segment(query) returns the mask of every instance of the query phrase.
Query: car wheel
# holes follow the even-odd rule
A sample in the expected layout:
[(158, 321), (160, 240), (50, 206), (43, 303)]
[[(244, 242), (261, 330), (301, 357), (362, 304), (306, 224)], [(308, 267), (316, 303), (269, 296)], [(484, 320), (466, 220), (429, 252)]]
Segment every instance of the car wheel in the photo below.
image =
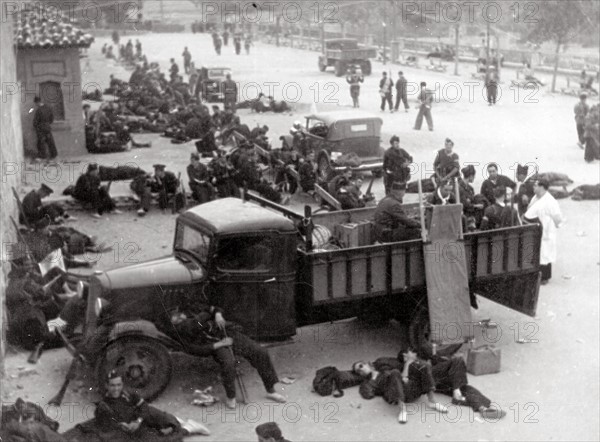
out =
[(170, 382), (173, 367), (169, 352), (165, 346), (153, 339), (141, 336), (132, 336), (119, 339), (108, 345), (105, 354), (98, 363), (97, 372), (97, 380), (103, 385), (110, 370), (116, 369), (123, 377), (123, 381), (127, 391), (134, 392), (146, 400), (151, 401), (160, 395)]

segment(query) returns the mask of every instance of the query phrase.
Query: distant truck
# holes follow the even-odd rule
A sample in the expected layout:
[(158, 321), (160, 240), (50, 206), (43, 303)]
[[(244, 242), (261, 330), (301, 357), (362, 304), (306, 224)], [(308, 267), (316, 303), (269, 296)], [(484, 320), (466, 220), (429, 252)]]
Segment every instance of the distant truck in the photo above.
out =
[(222, 89), (222, 84), (225, 80), (227, 74), (231, 74), (231, 69), (227, 67), (203, 67), (199, 69), (199, 75), (196, 88), (197, 93), (201, 94), (202, 100), (209, 102), (224, 102), (224, 92)]
[[(415, 348), (430, 342), (427, 292), (423, 243), (421, 239), (382, 244), (365, 241), (366, 245), (326, 251), (321, 244), (313, 244), (313, 233), (325, 228), (332, 232), (340, 225), (363, 222), (369, 228), (375, 208), (357, 209), (312, 215), (308, 206), (304, 216), (249, 193), (250, 202), (235, 198), (220, 199), (194, 207), (177, 217), (172, 255), (104, 272), (97, 270), (87, 283), (87, 310), (84, 327), (84, 345), (91, 340), (101, 344), (94, 354), (98, 379), (103, 379), (108, 369), (119, 369), (128, 388), (147, 399), (156, 398), (169, 383), (173, 367), (171, 352), (185, 352), (186, 348), (171, 324), (171, 314), (188, 306), (208, 303), (222, 308), (226, 319), (241, 324), (248, 335), (258, 339), (284, 339), (295, 335), (298, 327), (360, 316), (366, 317), (395, 318), (409, 323), (409, 339)], [(464, 234), (464, 242), (470, 291), (530, 316), (535, 316), (539, 286), (539, 260), (541, 228), (537, 224)], [(405, 205), (405, 211), (410, 215), (418, 214), (419, 204)]]
[(372, 69), (370, 59), (377, 57), (377, 52), (376, 48), (359, 45), (356, 39), (346, 39), (335, 39), (325, 40), (325, 44), (324, 53), (319, 56), (318, 65), (321, 72), (323, 72), (330, 66), (334, 66), (336, 76), (340, 77), (347, 73), (349, 66), (360, 66), (361, 70), (364, 75), (371, 75)]

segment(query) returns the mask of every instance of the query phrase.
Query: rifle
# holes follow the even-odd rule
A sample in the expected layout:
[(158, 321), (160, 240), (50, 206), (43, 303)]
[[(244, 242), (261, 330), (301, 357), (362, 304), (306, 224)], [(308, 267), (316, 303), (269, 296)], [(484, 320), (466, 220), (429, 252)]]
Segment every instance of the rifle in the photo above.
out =
[(56, 331), (64, 342), (68, 350), (73, 356), (71, 364), (59, 391), (54, 397), (50, 399), (48, 403), (49, 405), (60, 406), (63, 400), (70, 381), (76, 378), (79, 362), (85, 363), (86, 359), (82, 356), (58, 327)]
[[(232, 357), (236, 360), (236, 382), (239, 388), (238, 388), (241, 394), (242, 398), (242, 403), (247, 404), (248, 402), (248, 396), (247, 392), (241, 373), (239, 369), (240, 362), (238, 358), (234, 354), (232, 346), (227, 347), (231, 353)], [(225, 328), (223, 332), (226, 339), (228, 336)]]
[(372, 187), (375, 179), (375, 175), (372, 175), (369, 185), (364, 195), (365, 196), (364, 200), (369, 199), (369, 201), (373, 199), (374, 199), (374, 195), (372, 193)]

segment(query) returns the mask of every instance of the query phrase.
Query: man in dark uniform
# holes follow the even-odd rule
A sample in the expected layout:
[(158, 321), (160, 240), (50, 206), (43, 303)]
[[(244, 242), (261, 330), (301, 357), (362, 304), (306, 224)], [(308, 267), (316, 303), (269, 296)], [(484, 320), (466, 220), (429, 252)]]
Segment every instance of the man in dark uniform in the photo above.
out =
[[(35, 224), (43, 218), (48, 217), (51, 223), (57, 223), (61, 217), (69, 218), (62, 206), (58, 203), (42, 204), (42, 199), (53, 193), (53, 190), (45, 184), (42, 184), (40, 188), (36, 190), (33, 190), (24, 197), (22, 202), (23, 212), (20, 216), (20, 222), (23, 223)], [(25, 216), (26, 220), (22, 218)]]
[(179, 68), (174, 59), (173, 58), (169, 61), (171, 62), (171, 66), (169, 71), (171, 80), (172, 81), (176, 78), (179, 73)]
[(481, 230), (490, 230), (519, 225), (518, 215), (516, 210), (506, 203), (506, 188), (502, 187), (495, 187), (493, 190), (494, 198), (493, 203), (485, 209), (482, 221), (480, 227)]
[(231, 74), (227, 72), (225, 81), (222, 84), (222, 90), (224, 94), (224, 107), (226, 110), (231, 109), (235, 109), (236, 104), (237, 100), (237, 86), (235, 82), (231, 78)]
[(90, 163), (85, 174), (81, 175), (78, 179), (72, 194), (73, 198), (85, 203), (90, 203), (96, 211), (92, 216), (96, 218), (101, 218), (104, 212), (111, 212), (115, 214), (120, 214), (121, 212), (115, 208), (115, 203), (111, 198), (106, 187), (101, 185), (101, 181), (99, 177), (99, 166), (95, 163)]
[(155, 172), (153, 176), (149, 178), (144, 175), (140, 175), (133, 180), (130, 186), (133, 191), (140, 198), (141, 206), (138, 210), (138, 215), (143, 216), (149, 211), (153, 192), (158, 194), (158, 201), (160, 209), (165, 210), (168, 206), (170, 197), (176, 195), (179, 191), (179, 181), (173, 172), (166, 171), (166, 166), (162, 164), (155, 164), (154, 167)]
[(205, 165), (200, 162), (200, 156), (196, 153), (192, 153), (191, 156), (190, 163), (187, 167), (187, 172), (189, 179), (189, 185), (192, 192), (193, 198), (201, 204), (208, 202), (213, 198), (213, 188), (210, 183), (210, 179), (208, 169)]
[[(115, 370), (111, 370), (107, 377), (106, 388), (107, 392), (97, 406), (95, 412), (96, 422), (106, 440), (123, 440), (123, 438), (138, 440), (153, 440), (165, 435), (174, 436), (178, 434), (184, 435), (188, 433), (182, 427), (176, 417), (151, 406), (135, 393), (129, 393), (123, 390), (123, 380), (121, 374)], [(205, 434), (210, 434), (207, 428)]]
[(383, 160), (384, 180), (386, 195), (389, 193), (392, 182), (408, 182), (410, 179), (410, 173), (409, 164), (413, 162), (413, 157), (400, 147), (400, 140), (398, 136), (395, 135), (390, 138), (390, 147), (385, 152)]
[(420, 238), (420, 223), (408, 217), (401, 206), (406, 189), (406, 184), (401, 182), (393, 182), (390, 193), (380, 201), (376, 209), (374, 217), (374, 228), (377, 241), (384, 242), (393, 242)]
[(187, 75), (188, 74), (190, 70), (191, 61), (192, 57), (190, 52), (189, 51), (187, 46), (186, 46), (183, 51), (182, 56), (184, 60), (184, 71)]
[(315, 192), (315, 186), (317, 178), (314, 161), (315, 156), (314, 152), (310, 151), (307, 155), (304, 161), (300, 165), (298, 170), (301, 189), (304, 192), (312, 194)]
[(381, 98), (381, 111), (385, 111), (385, 106), (387, 102), (390, 112), (393, 112), (392, 94), (393, 80), (388, 77), (386, 72), (383, 72), (382, 77), (379, 83), (379, 91)]
[(256, 426), (255, 430), (258, 437), (258, 442), (290, 442), (283, 435), (278, 425), (274, 422), (267, 422)]
[(39, 157), (45, 159), (55, 159), (57, 156), (57, 151), (53, 136), (52, 134), (51, 125), (54, 121), (54, 116), (51, 108), (44, 104), (39, 96), (34, 97), (34, 103), (36, 108), (33, 119), (33, 126), (35, 130), (37, 138), (37, 146)]
[(234, 179), (235, 173), (236, 175), (235, 169), (224, 153), (224, 151), (220, 149), (216, 151), (217, 155), (208, 166), (210, 175), (212, 176), (212, 184), (216, 187), (220, 198), (233, 197), (239, 197), (240, 195), (239, 189), (236, 185)]
[(396, 91), (396, 98), (394, 110), (398, 111), (400, 103), (404, 102), (405, 112), (408, 112), (409, 107), (407, 97), (407, 81), (404, 76), (402, 71), (398, 71), (399, 76), (395, 85)]
[(488, 70), (486, 74), (485, 80), (485, 84), (487, 95), (488, 105), (491, 106), (496, 104), (498, 83), (499, 82), (498, 75), (496, 69), (493, 65), (488, 67)]
[(527, 178), (528, 172), (528, 166), (523, 166), (518, 164), (516, 173), (517, 181), (515, 191), (515, 200), (520, 215), (525, 213), (531, 200), (535, 196), (534, 188), (535, 176)]
[(235, 385), (236, 373), (236, 359), (234, 354), (241, 356), (257, 369), (267, 393), (266, 398), (273, 401), (282, 403), (286, 402), (285, 397), (275, 391), (275, 386), (279, 380), (267, 350), (239, 331), (236, 326), (227, 325), (223, 315), (223, 311), (217, 307), (204, 305), (195, 314), (189, 313), (176, 312), (171, 315), (172, 329), (164, 331), (176, 337), (184, 342), (188, 353), (202, 357), (213, 356), (222, 367), (222, 378), (227, 397), (225, 404), (229, 408), (236, 408), (236, 389)]
[(241, 39), (241, 35), (239, 34), (235, 34), (234, 39), (234, 43), (236, 55), (240, 55), (241, 51), (242, 42)]
[(487, 167), (488, 177), (482, 184), (480, 193), (492, 204), (496, 199), (494, 193), (494, 189), (501, 187), (505, 189), (509, 188), (513, 190), (516, 188), (516, 183), (509, 178), (503, 175), (498, 174), (498, 167), (496, 163), (490, 163)]
[(460, 167), (458, 154), (453, 152), (454, 142), (450, 139), (446, 137), (445, 143), (445, 147), (437, 152), (436, 157), (433, 164), (435, 173), (433, 177), (434, 183), (436, 185), (443, 181), (452, 179), (459, 174)]

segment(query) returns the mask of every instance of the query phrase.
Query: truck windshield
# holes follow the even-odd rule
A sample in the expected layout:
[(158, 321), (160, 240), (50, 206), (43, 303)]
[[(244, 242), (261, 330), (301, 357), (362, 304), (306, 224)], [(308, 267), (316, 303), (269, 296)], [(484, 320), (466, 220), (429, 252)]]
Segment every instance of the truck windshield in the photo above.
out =
[(176, 238), (176, 249), (183, 249), (192, 253), (204, 264), (206, 264), (208, 256), (210, 241), (210, 237), (187, 225), (179, 223), (177, 227)]
[(273, 255), (273, 249), (270, 237), (258, 236), (254, 237), (244, 236), (246, 237), (228, 238), (224, 238), (218, 241), (216, 264), (218, 270), (228, 272), (266, 272), (272, 269)]

